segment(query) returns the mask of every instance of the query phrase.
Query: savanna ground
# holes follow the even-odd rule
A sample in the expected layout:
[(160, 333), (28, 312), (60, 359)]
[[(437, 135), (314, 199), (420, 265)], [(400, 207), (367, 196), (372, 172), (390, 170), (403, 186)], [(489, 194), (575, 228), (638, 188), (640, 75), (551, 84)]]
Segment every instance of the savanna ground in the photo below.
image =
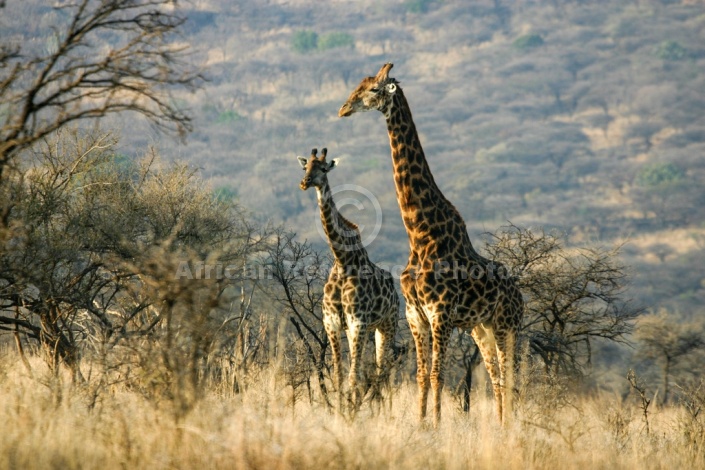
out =
[(504, 430), (495, 419), (492, 398), (483, 391), (473, 391), (471, 409), (468, 415), (459, 410), (458, 403), (447, 392), (444, 398), (444, 417), (438, 430), (418, 423), (416, 415), (416, 384), (408, 379), (396, 384), (381, 407), (365, 404), (353, 419), (331, 411), (314, 397), (301, 396), (293, 403), (292, 389), (274, 365), (257, 373), (235, 394), (229, 374), (211, 382), (197, 405), (186, 415), (177, 419), (169, 400), (151, 398), (122, 384), (103, 386), (89, 377), (83, 385), (72, 385), (68, 375), (50, 373), (38, 358), (30, 358), (31, 371), (20, 363), (15, 352), (5, 348), (0, 359), (0, 419), (3, 424), (3, 437), (0, 441), (0, 468), (153, 468), (611, 468), (703, 468), (705, 464), (705, 434), (703, 417), (697, 413), (705, 398), (703, 390), (690, 390), (689, 400), (666, 407), (649, 406), (647, 431), (641, 400), (636, 392), (622, 398), (609, 392), (577, 396), (563, 387), (527, 384), (521, 392), (514, 421)]

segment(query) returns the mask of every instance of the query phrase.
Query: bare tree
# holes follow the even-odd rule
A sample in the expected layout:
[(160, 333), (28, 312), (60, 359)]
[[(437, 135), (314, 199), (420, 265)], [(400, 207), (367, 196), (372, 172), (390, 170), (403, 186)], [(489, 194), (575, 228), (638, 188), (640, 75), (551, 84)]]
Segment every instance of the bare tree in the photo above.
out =
[[(241, 282), (237, 273), (212, 272), (212, 266), (241, 266), (260, 241), (258, 236), (237, 208), (213, 196), (212, 191), (198, 180), (192, 168), (182, 165), (161, 166), (155, 154), (148, 154), (140, 164), (127, 160), (114, 152), (115, 140), (108, 135), (85, 135), (77, 131), (61, 130), (54, 139), (48, 139), (24, 172), (9, 171), (1, 187), (10, 188), (17, 198), (8, 220), (13, 229), (6, 245), (8, 249), (0, 251), (0, 328), (32, 342), (36, 341), (48, 352), (51, 365), (65, 364), (80, 378), (79, 360), (86, 344), (93, 342), (113, 346), (126, 338), (150, 334), (164, 321), (164, 311), (176, 311), (181, 308), (173, 303), (188, 301), (195, 311), (196, 302), (178, 292), (167, 302), (159, 291), (152, 296), (144, 294), (144, 285), (206, 283), (207, 279), (219, 279), (218, 283), (183, 292), (223, 293), (227, 285), (224, 281)], [(162, 264), (173, 268), (154, 271), (150, 259), (138, 263), (158, 246)], [(201, 259), (201, 264), (184, 262)]]
[(670, 380), (677, 370), (699, 351), (705, 349), (705, 331), (702, 326), (695, 323), (685, 321), (677, 315), (669, 314), (666, 310), (644, 316), (640, 319), (636, 333), (641, 356), (654, 360), (661, 368), (663, 391), (662, 402), (666, 403), (670, 396)]
[(506, 265), (510, 275), (516, 275), (521, 289), (527, 299), (523, 335), (528, 339), (531, 352), (542, 361), (547, 371), (553, 373), (560, 371), (580, 375), (591, 362), (593, 342), (597, 339), (626, 342), (625, 336), (632, 330), (634, 320), (642, 312), (624, 298), (626, 285), (626, 268), (620, 264), (617, 257), (619, 249), (607, 250), (595, 247), (575, 249), (564, 248), (559, 234), (524, 229), (511, 225), (491, 235), (487, 248), (492, 258)]
[(471, 399), (471, 392), (473, 385), (473, 370), (480, 364), (481, 360), (480, 351), (471, 336), (469, 331), (464, 331), (460, 330), (455, 338), (456, 345), (451, 350), (454, 356), (452, 362), (457, 367), (460, 372), (456, 392), (459, 397), (462, 410), (466, 413), (470, 411)]
[[(132, 111), (145, 116), (160, 129), (176, 132), (182, 136), (191, 129), (191, 119), (169, 96), (174, 87), (196, 88), (202, 80), (202, 74), (187, 62), (186, 47), (176, 42), (176, 34), (185, 19), (176, 12), (173, 0), (78, 0), (59, 3), (56, 23), (49, 30), (48, 45), (42, 48), (33, 46), (36, 42), (22, 36), (23, 32), (17, 28), (14, 40), (3, 43), (0, 47), (0, 102), (4, 107), (0, 124), (0, 180), (6, 165), (19, 153), (55, 131), (79, 119), (102, 117), (115, 112)], [(23, 2), (12, 2), (5, 6), (4, 18), (21, 18), (20, 8)]]
[(263, 262), (269, 269), (275, 282), (269, 294), (274, 302), (280, 307), (293, 328), (294, 336), (302, 345), (301, 350), (306, 352), (306, 361), (313, 365), (323, 399), (330, 406), (325, 378), (327, 373), (326, 356), (329, 344), (322, 321), (321, 306), (323, 295), (323, 285), (327, 276), (325, 265), (325, 259), (306, 242), (301, 243), (295, 240), (296, 234), (280, 229), (274, 230), (270, 247)]
[(322, 300), (325, 275), (324, 258), (306, 242), (296, 242), (294, 233), (277, 230), (274, 235), (276, 241), (269, 250), (270, 263), (274, 279), (281, 289), (278, 293), (273, 293), (273, 299), (284, 308), (299, 340), (304, 344), (309, 360), (315, 367), (323, 396), (327, 402), (327, 388), (324, 380), (325, 362), (328, 346), (328, 338), (324, 330), (320, 308)]

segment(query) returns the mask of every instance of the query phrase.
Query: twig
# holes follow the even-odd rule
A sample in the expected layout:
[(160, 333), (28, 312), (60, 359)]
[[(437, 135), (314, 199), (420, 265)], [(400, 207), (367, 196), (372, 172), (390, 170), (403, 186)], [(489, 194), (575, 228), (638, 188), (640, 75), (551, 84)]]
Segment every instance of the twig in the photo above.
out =
[(638, 378), (635, 372), (631, 368), (627, 375), (627, 379), (629, 382), (632, 389), (636, 391), (639, 395), (641, 400), (641, 407), (645, 424), (646, 434), (649, 435), (650, 433), (650, 428), (648, 418), (648, 410), (651, 400), (647, 398), (646, 394), (646, 390), (643, 384)]

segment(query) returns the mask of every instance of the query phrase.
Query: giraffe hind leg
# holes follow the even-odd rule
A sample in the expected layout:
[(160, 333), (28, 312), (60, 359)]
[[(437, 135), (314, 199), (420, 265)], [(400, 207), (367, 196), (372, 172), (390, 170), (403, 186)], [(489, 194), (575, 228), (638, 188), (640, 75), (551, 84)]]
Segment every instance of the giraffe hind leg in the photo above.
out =
[(482, 325), (478, 325), (472, 331), (472, 336), (480, 350), (486, 368), (492, 384), (495, 401), (495, 407), (497, 416), (500, 422), (502, 421), (503, 411), (503, 405), (500, 368), (498, 362), (497, 347), (493, 331)]
[(503, 412), (501, 419), (503, 425), (507, 425), (511, 418), (513, 407), (514, 381), (514, 361), (516, 342), (516, 332), (512, 331), (497, 336), (497, 350), (498, 360), (501, 378), (502, 402), (502, 408)]

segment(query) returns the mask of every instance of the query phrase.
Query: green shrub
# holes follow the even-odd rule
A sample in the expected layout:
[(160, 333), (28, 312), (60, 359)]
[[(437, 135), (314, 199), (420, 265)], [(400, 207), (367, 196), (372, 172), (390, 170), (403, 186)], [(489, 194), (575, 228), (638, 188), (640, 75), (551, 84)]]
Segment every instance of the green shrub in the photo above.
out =
[(354, 47), (354, 38), (350, 34), (342, 32), (334, 32), (323, 35), (319, 38), (317, 46), (319, 50), (325, 50), (342, 47)]
[(640, 17), (628, 16), (610, 22), (607, 28), (607, 30), (610, 36), (616, 39), (624, 38), (637, 35), (639, 34)]
[(537, 34), (526, 34), (515, 39), (513, 43), (513, 47), (520, 50), (526, 50), (531, 49), (542, 46), (544, 42), (543, 38)]
[(301, 31), (297, 31), (294, 35), (292, 41), (292, 46), (293, 50), (299, 53), (304, 54), (316, 49), (317, 49), (318, 45), (318, 35), (316, 32), (308, 30)]
[(232, 123), (240, 120), (244, 118), (238, 113), (234, 110), (228, 110), (220, 113), (216, 119), (217, 124)]
[(685, 59), (688, 55), (688, 51), (681, 44), (676, 41), (671, 40), (667, 40), (662, 42), (655, 48), (654, 52), (657, 57), (663, 60), (673, 61)]
[(671, 184), (679, 181), (683, 178), (684, 174), (683, 170), (672, 163), (657, 163), (645, 166), (637, 173), (636, 182), (639, 186), (655, 188)]
[(406, 0), (405, 4), (407, 11), (411, 13), (423, 13), (427, 12), (430, 4), (434, 2), (434, 0)]
[(223, 186), (214, 190), (214, 196), (216, 200), (226, 202), (230, 202), (236, 200), (238, 196), (237, 190), (231, 187)]

